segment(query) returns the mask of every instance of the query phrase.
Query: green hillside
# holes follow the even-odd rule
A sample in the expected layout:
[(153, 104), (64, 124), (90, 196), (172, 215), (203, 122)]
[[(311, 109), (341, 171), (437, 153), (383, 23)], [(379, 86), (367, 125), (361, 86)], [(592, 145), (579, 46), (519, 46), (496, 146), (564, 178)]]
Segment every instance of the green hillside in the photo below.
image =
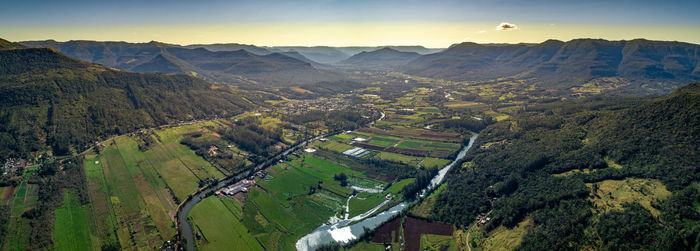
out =
[(61, 155), (68, 153), (71, 145), (81, 149), (98, 138), (113, 134), (122, 134), (138, 128), (150, 127), (171, 122), (217, 116), (229, 116), (254, 108), (263, 103), (266, 95), (225, 88), (216, 88), (203, 80), (182, 75), (128, 73), (103, 66), (72, 59), (50, 48), (0, 50), (0, 128), (0, 159), (11, 155), (24, 156), (29, 152), (42, 149), (45, 144), (51, 145), (55, 153)]
[(512, 228), (532, 217), (531, 224), (518, 249), (526, 250), (567, 249), (596, 249), (686, 250), (698, 247), (700, 212), (697, 206), (700, 201), (698, 154), (700, 145), (700, 83), (694, 83), (680, 89), (668, 96), (652, 100), (648, 98), (606, 98), (595, 100), (583, 100), (535, 105), (521, 112), (518, 117), (491, 125), (481, 132), (476, 144), (480, 146), (467, 155), (468, 164), (453, 170), (448, 176), (447, 187), (437, 197), (432, 211), (436, 219), (451, 222), (464, 227), (471, 225), (476, 215), (492, 210), (490, 222), (479, 228), (486, 233), (473, 235), (472, 246), (478, 246), (491, 242), (490, 232), (503, 227)]

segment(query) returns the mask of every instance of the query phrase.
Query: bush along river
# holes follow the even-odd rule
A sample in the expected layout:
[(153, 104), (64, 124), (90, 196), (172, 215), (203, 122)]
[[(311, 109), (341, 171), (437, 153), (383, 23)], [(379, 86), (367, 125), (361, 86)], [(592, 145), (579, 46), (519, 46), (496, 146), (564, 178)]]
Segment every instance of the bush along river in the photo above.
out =
[[(361, 215), (363, 217), (354, 217), (349, 220), (343, 220), (330, 225), (323, 225), (312, 232), (304, 236), (296, 242), (296, 250), (313, 250), (322, 245), (336, 242), (345, 244), (358, 239), (369, 230), (373, 230), (409, 207), (408, 204), (418, 200), (407, 200), (392, 207), (371, 217), (363, 219), (361, 219), (372, 214), (383, 205), (381, 205)], [(437, 187), (443, 180), (446, 174), (458, 161), (462, 160), (477, 138), (479, 134), (473, 134), (470, 139), (468, 145), (463, 147), (453, 161), (443, 167), (432, 179), (430, 184), (416, 195), (416, 199), (422, 198)], [(356, 223), (348, 226), (352, 222), (358, 222)]]

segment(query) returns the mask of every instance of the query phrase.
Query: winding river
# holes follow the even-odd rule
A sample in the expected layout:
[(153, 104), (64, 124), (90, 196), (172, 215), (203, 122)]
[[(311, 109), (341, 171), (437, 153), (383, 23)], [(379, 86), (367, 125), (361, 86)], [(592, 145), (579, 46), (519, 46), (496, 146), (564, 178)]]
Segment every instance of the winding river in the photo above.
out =
[[(319, 245), (328, 244), (334, 242), (347, 243), (360, 237), (364, 234), (366, 230), (371, 230), (377, 228), (385, 222), (406, 209), (409, 205), (410, 201), (404, 201), (372, 217), (364, 219), (354, 224), (347, 226), (347, 224), (355, 220), (343, 220), (331, 225), (323, 225), (312, 232), (304, 236), (296, 242), (296, 250), (315, 250)], [(417, 198), (423, 197), (439, 185), (443, 181), (446, 174), (455, 163), (464, 158), (467, 152), (472, 146), (479, 134), (474, 134), (470, 139), (468, 145), (462, 148), (454, 160), (442, 168), (431, 181), (431, 183), (419, 193), (417, 194)], [(370, 215), (375, 212), (370, 210), (362, 215)]]

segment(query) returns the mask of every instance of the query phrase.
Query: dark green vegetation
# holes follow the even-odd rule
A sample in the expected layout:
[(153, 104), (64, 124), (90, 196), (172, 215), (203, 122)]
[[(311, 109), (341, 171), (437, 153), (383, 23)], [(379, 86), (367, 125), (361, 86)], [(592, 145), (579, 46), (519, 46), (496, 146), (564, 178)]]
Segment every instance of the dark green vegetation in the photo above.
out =
[[(700, 140), (700, 84), (694, 83), (680, 89), (668, 96), (649, 101), (642, 99), (608, 98), (536, 105), (522, 111), (515, 119), (494, 124), (482, 131), (477, 143), (479, 147), (468, 154), (469, 162), (451, 171), (446, 188), (437, 196), (433, 210), (436, 218), (467, 226), (472, 223), (475, 216), (493, 209), (492, 221), (484, 228), (489, 231), (499, 226), (514, 227), (528, 215), (533, 215), (533, 225), (519, 247), (526, 250), (543, 249), (598, 247), (609, 249), (633, 249), (676, 250), (697, 247), (698, 243), (700, 214), (695, 207), (699, 201), (697, 154)], [(604, 181), (630, 179), (661, 180), (665, 187), (657, 192), (646, 187), (638, 193), (640, 186), (632, 184), (628, 195), (617, 193), (618, 198), (598, 193), (598, 189), (606, 189)], [(624, 200), (624, 196), (637, 196), (630, 205), (608, 208), (616, 200)], [(661, 195), (666, 188), (673, 194), (667, 199)], [(594, 206), (591, 202), (601, 200), (611, 200)]]
[(405, 73), (426, 77), (447, 79), (459, 81), (479, 81), (500, 78), (534, 79), (545, 86), (567, 89), (573, 87), (591, 85), (621, 85), (623, 93), (666, 93), (689, 82), (700, 80), (700, 73), (697, 67), (699, 45), (676, 42), (652, 41), (640, 39), (628, 41), (613, 41), (589, 39), (576, 39), (567, 42), (549, 40), (539, 44), (486, 45), (467, 42), (453, 45), (444, 51), (420, 57), (402, 68)]
[(44, 149), (44, 145), (51, 145), (55, 155), (65, 155), (71, 153), (71, 145), (81, 150), (99, 138), (114, 134), (121, 134), (140, 128), (146, 128), (180, 120), (189, 120), (214, 116), (231, 116), (262, 104), (267, 95), (236, 90), (223, 87), (215, 87), (199, 79), (182, 75), (148, 74), (127, 73), (91, 63), (83, 62), (64, 56), (51, 48), (0, 50), (0, 140), (0, 159), (10, 156), (25, 157), (30, 152)]

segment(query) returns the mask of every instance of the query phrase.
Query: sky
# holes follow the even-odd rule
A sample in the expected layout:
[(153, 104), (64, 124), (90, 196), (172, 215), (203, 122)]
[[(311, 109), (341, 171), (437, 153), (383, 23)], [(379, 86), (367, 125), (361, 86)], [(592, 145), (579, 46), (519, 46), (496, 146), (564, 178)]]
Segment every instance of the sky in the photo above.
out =
[(94, 0), (0, 0), (0, 38), (17, 41), (54, 39), (58, 41), (81, 40), (143, 42), (156, 41), (177, 44), (218, 43), (239, 43), (263, 46), (350, 46), (421, 45), (432, 48), (443, 48), (453, 44), (467, 41), (481, 43), (537, 43), (550, 39), (569, 40), (577, 38), (600, 38), (612, 40), (625, 40), (638, 38), (679, 41), (700, 44), (700, 1), (598, 0), (566, 0), (554, 1), (532, 0), (476, 0), (472, 1), (428, 0), (289, 0), (283, 1), (243, 0), (188, 1), (180, 0), (126, 0), (116, 1)]

